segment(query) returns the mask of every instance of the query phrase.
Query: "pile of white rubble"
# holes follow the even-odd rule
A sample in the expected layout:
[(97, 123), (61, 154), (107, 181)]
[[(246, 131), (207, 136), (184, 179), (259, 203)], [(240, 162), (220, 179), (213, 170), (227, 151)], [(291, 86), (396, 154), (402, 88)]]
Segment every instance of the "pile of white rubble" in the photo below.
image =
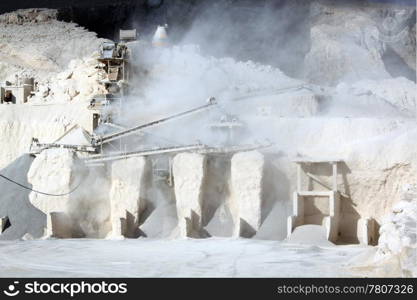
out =
[(382, 277), (417, 277), (417, 185), (405, 185), (402, 194), (401, 200), (394, 205), (390, 214), (384, 217), (381, 226), (379, 230), (380, 236), (377, 247), (373, 248), (366, 252), (351, 260), (350, 267), (362, 275)]
[(394, 205), (392, 213), (386, 217), (380, 229), (380, 237), (378, 245), (378, 250), (375, 257), (375, 262), (381, 266), (394, 265), (400, 272), (400, 276), (417, 277), (417, 189), (417, 185), (406, 185), (402, 200)]
[(85, 29), (73, 23), (68, 23), (57, 20), (57, 11), (49, 9), (24, 9), (0, 15), (0, 81), (6, 81), (14, 82), (16, 75), (20, 77), (34, 77), (39, 84), (39, 90), (38, 97), (49, 99), (53, 98), (60, 102), (83, 96), (90, 95), (89, 90), (94, 89), (96, 76), (93, 64), (94, 58), (90, 58), (93, 53), (97, 51), (103, 39), (99, 39), (96, 34)]

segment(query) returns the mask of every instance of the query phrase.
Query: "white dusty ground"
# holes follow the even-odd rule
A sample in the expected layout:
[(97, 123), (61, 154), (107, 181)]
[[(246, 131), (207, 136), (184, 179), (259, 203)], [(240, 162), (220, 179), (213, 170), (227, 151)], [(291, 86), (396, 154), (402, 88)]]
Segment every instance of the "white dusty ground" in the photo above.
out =
[(355, 275), (342, 265), (354, 256), (363, 251), (364, 247), (356, 246), (320, 247), (307, 245), (287, 244), (275, 241), (264, 241), (248, 239), (212, 239), (164, 240), (143, 239), (131, 240), (54, 240), (33, 241), (0, 242), (1, 258), (0, 262), (1, 276), (8, 277), (142, 277), (348, 277)]

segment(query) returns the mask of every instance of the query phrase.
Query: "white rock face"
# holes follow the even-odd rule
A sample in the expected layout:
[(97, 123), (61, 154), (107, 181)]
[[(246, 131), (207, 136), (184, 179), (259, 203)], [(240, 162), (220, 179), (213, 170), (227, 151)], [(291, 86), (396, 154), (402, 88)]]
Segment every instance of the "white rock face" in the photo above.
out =
[(182, 153), (177, 155), (176, 155), (173, 161), (173, 170), (178, 221), (179, 233), (181, 237), (186, 237), (190, 236), (197, 237), (200, 233), (202, 222), (202, 197), (204, 181), (206, 160), (204, 155), (193, 153)]
[[(33, 189), (40, 191), (44, 191), (51, 194), (63, 194), (69, 192), (71, 188), (73, 170), (75, 165), (74, 154), (72, 151), (65, 149), (50, 149), (43, 151), (35, 158), (27, 175), (29, 183), (33, 185)], [(33, 205), (45, 213), (56, 211), (58, 212), (65, 211), (69, 199), (69, 195), (56, 198), (32, 192), (30, 195), (30, 200)]]
[(144, 183), (146, 176), (146, 159), (143, 157), (133, 157), (113, 162), (111, 168), (111, 182), (110, 197), (112, 233), (108, 236), (111, 238), (115, 238), (123, 236), (128, 237), (138, 237), (138, 230), (141, 212), (145, 209), (146, 203), (143, 197), (145, 190)]
[[(411, 20), (416, 18), (412, 16), (415, 12), (415, 6), (414, 10), (407, 7), (401, 8), (397, 7), (394, 11), (387, 8), (383, 13), (383, 15), (391, 17), (392, 19), (387, 18), (381, 22), (380, 26), (383, 33), (380, 38), (385, 41), (390, 48), (398, 54), (411, 69), (416, 70), (416, 24), (412, 25)], [(390, 25), (387, 21), (391, 21), (394, 26), (393, 30), (385, 30), (387, 26), (389, 29)]]
[(383, 50), (383, 43), (378, 38), (378, 30), (376, 25), (369, 14), (362, 8), (340, 7), (329, 5), (323, 5), (319, 3), (313, 3), (311, 9), (313, 18), (317, 21), (311, 25), (311, 49), (305, 58), (305, 77), (315, 83), (328, 84), (332, 85), (342, 80), (353, 81), (368, 78), (378, 79), (391, 78), (385, 69), (382, 59)]
[(35, 95), (29, 99), (30, 103), (42, 103), (46, 102), (51, 103), (65, 103), (71, 101), (81, 101), (88, 102), (94, 95), (106, 93), (105, 87), (97, 82), (98, 70), (96, 69), (98, 53), (95, 52), (89, 56), (82, 59), (75, 59), (70, 61), (67, 68), (63, 71), (40, 83), (39, 88)]
[(0, 35), (2, 38), (0, 41), (0, 81), (7, 80), (14, 80), (15, 75), (24, 75), (37, 78), (35, 80), (41, 82), (64, 70), (71, 60), (90, 56), (93, 52), (97, 50), (102, 40), (97, 38), (95, 33), (89, 32), (83, 28), (73, 23), (69, 23), (61, 22), (56, 20), (57, 10), (50, 10), (28, 9), (0, 15)]
[(0, 81), (8, 80), (14, 83), (16, 74), (20, 77), (34, 77), (39, 86), (33, 97), (29, 98), (29, 104), (60, 103), (68, 104), (71, 100), (71, 106), (53, 106), (7, 105), (0, 105), (0, 113), (2, 117), (0, 121), (0, 140), (4, 146), (0, 154), (0, 168), (7, 166), (12, 161), (28, 151), (32, 137), (39, 138), (41, 142), (52, 142), (76, 123), (91, 131), (91, 113), (86, 109), (87, 103), (94, 94), (99, 94), (103, 92), (103, 88), (96, 83), (97, 75), (95, 53), (103, 40), (98, 38), (95, 33), (89, 32), (75, 24), (56, 21), (57, 10), (39, 9), (27, 9), (0, 15)]
[(376, 81), (372, 80), (364, 80), (353, 84), (352, 86), (354, 94), (367, 94), (371, 96), (374, 96), (396, 107), (400, 111), (410, 116), (416, 116), (416, 84), (413, 82), (403, 77), (393, 79), (388, 79)]
[[(57, 235), (63, 237), (71, 237), (71, 230), (67, 227), (72, 227), (67, 215), (63, 215), (68, 212), (71, 195), (70, 193), (78, 183), (74, 182), (74, 173), (77, 168), (74, 153), (67, 149), (48, 149), (40, 153), (33, 162), (27, 176), (29, 182), (34, 190), (56, 195), (63, 195), (61, 196), (50, 196), (37, 193), (33, 191), (29, 196), (29, 200), (33, 205), (47, 215), (47, 230), (46, 234), (49, 236)], [(65, 224), (54, 224), (54, 214), (62, 214), (56, 218), (58, 219), (62, 216)]]
[(262, 154), (256, 151), (252, 151), (250, 152), (244, 152), (235, 154), (232, 158), (231, 163), (231, 175), (232, 195), (235, 208), (231, 210), (234, 216), (235, 224), (235, 235), (252, 236), (259, 230), (262, 220), (262, 188), (264, 169), (264, 158)]
[(87, 109), (85, 103), (73, 103), (67, 104), (38, 106), (24, 105), (0, 105), (0, 113), (1, 117), (0, 122), (0, 141), (3, 146), (0, 156), (0, 168), (5, 167), (15, 159), (28, 152), (30, 147), (32, 138), (37, 137), (41, 143), (52, 143), (73, 126), (77, 124), (86, 129), (92, 126), (92, 112)]
[(45, 22), (53, 20), (56, 20), (58, 11), (53, 9), (43, 9), (33, 8), (31, 9), (22, 9), (0, 15), (0, 23), (7, 24), (16, 24), (20, 25), (24, 23), (38, 23)]

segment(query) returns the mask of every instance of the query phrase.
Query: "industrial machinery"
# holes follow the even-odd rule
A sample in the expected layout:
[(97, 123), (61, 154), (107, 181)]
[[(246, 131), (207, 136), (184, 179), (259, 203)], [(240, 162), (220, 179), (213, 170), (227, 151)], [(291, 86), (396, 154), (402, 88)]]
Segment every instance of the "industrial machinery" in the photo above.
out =
[[(131, 75), (129, 61), (131, 54), (128, 44), (136, 39), (136, 30), (120, 30), (120, 42), (104, 42), (100, 48), (100, 55), (98, 59), (99, 77), (98, 81), (106, 87), (108, 93), (94, 96), (91, 100), (88, 109), (93, 110), (93, 129), (97, 128), (102, 123), (117, 130), (103, 135), (94, 133), (88, 137), (89, 145), (77, 145), (61, 143), (57, 140), (53, 143), (40, 143), (38, 139), (33, 138), (30, 153), (36, 154), (45, 149), (52, 148), (66, 148), (85, 153), (84, 159), (86, 164), (90, 166), (99, 165), (109, 161), (136, 156), (149, 156), (190, 151), (209, 154), (231, 153), (241, 151), (247, 151), (270, 146), (271, 145), (233, 145), (233, 132), (244, 126), (235, 116), (227, 115), (221, 118), (219, 122), (211, 124), (210, 128), (227, 132), (228, 142), (216, 147), (205, 145), (199, 142), (193, 144), (183, 145), (164, 146), (134, 149), (123, 149), (122, 139), (134, 135), (140, 135), (143, 130), (148, 129), (188, 116), (204, 112), (216, 106), (217, 102), (214, 97), (210, 97), (205, 104), (171, 115), (153, 121), (127, 128), (113, 123), (113, 115), (120, 115), (123, 104), (123, 97), (128, 94), (129, 80)], [(159, 177), (166, 178), (167, 182), (171, 182), (169, 168), (160, 167), (164, 163), (158, 162)], [(162, 28), (158, 28), (157, 32), (160, 36)], [(166, 38), (166, 31), (162, 37)]]
[(120, 30), (119, 33), (119, 37), (120, 41), (125, 43), (129, 42), (136, 41), (137, 37), (137, 34), (136, 29), (132, 29), (130, 30)]
[(61, 148), (70, 148), (78, 151), (100, 153), (102, 149), (103, 145), (122, 138), (126, 137), (130, 135), (135, 134), (141, 130), (156, 126), (191, 114), (200, 112), (210, 108), (217, 104), (215, 98), (209, 98), (207, 103), (201, 106), (170, 116), (160, 119), (155, 120), (147, 123), (138, 125), (130, 128), (124, 129), (120, 128), (120, 126), (113, 126), (120, 129), (119, 131), (112, 133), (104, 135), (93, 135), (91, 138), (91, 145), (87, 147), (88, 146), (82, 145), (70, 145), (57, 143), (51, 143), (47, 144), (39, 143), (39, 140), (35, 138), (32, 139), (32, 144), (31, 149)]
[(127, 86), (131, 75), (131, 71), (129, 61), (131, 58), (131, 52), (128, 46), (128, 44), (135, 41), (137, 37), (135, 28), (132, 30), (120, 30), (120, 42), (107, 41), (102, 43), (100, 47), (100, 56), (98, 59), (98, 65), (97, 67), (100, 71), (98, 80), (105, 86), (109, 93), (125, 95), (127, 92)]
[(167, 122), (188, 115), (202, 111), (207, 109), (217, 104), (216, 100), (213, 96), (207, 100), (207, 104), (185, 111), (177, 114), (160, 119), (144, 124), (139, 125), (128, 129), (122, 130), (118, 132), (102, 136), (94, 137), (92, 140), (92, 145), (96, 147), (120, 138), (133, 134), (138, 131), (147, 128), (159, 125), (159, 124)]
[(33, 92), (35, 87), (34, 78), (20, 78), (16, 76), (15, 82), (9, 82), (7, 81), (0, 85), (0, 103), (15, 104), (21, 104), (26, 103), (29, 98)]
[(100, 48), (100, 57), (98, 58), (99, 66), (98, 64), (99, 74), (99, 82), (105, 85), (106, 89), (112, 94), (122, 93), (123, 95), (125, 86), (129, 80), (129, 72), (127, 62), (129, 56), (129, 52), (127, 47), (124, 43), (108, 42), (104, 42)]
[(167, 31), (168, 25), (166, 24), (163, 26), (158, 26), (153, 37), (152, 42), (153, 46), (158, 47), (165, 47), (169, 45), (169, 41)]
[(132, 74), (132, 67), (130, 62), (131, 58), (131, 50), (128, 46), (136, 41), (137, 37), (136, 29), (131, 30), (120, 30), (119, 36), (120, 42), (108, 41), (103, 42), (100, 46), (100, 54), (96, 68), (99, 70), (98, 75), (98, 82), (102, 84), (107, 91), (107, 94), (95, 95), (91, 100), (88, 109), (96, 111), (93, 115), (93, 130), (97, 128), (100, 124), (106, 123), (110, 123), (114, 115), (120, 115), (123, 98), (129, 94), (129, 84)]
[(225, 144), (230, 145), (235, 143), (236, 135), (237, 135), (241, 132), (244, 127), (244, 124), (240, 121), (239, 121), (238, 117), (234, 115), (226, 114), (221, 117), (219, 121), (210, 124), (210, 128), (215, 131), (224, 133), (226, 136), (224, 142)]

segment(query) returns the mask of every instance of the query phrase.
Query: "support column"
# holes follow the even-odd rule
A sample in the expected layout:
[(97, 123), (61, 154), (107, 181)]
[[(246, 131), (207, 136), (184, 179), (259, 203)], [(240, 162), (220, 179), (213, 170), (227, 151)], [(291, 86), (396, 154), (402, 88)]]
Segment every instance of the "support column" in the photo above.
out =
[(181, 153), (176, 155), (173, 161), (173, 168), (174, 186), (177, 210), (178, 222), (178, 226), (180, 233), (180, 237), (199, 237), (202, 229), (202, 195), (206, 166), (206, 160), (205, 156), (195, 153)]
[(325, 217), (323, 221), (323, 225), (326, 227), (327, 235), (328, 240), (334, 242), (338, 239), (339, 226), (340, 218), (340, 197), (339, 193), (334, 191), (330, 191), (329, 194), (329, 216)]
[(298, 192), (294, 192), (293, 195), (293, 204), (292, 211), (293, 209), (292, 215), (287, 218), (287, 237), (289, 237), (292, 233), (295, 227), (302, 225), (304, 222), (304, 199)]
[(133, 157), (112, 162), (111, 170), (111, 175), (112, 183), (110, 191), (111, 221), (112, 227), (112, 231), (109, 238), (117, 238), (122, 236), (131, 238), (135, 238), (139, 236), (139, 227), (140, 215), (146, 207), (145, 200), (143, 196), (144, 192), (144, 185), (147, 169), (146, 159), (143, 157)]
[(333, 191), (337, 191), (338, 189), (337, 181), (338, 171), (337, 166), (337, 162), (332, 162), (332, 189)]
[(302, 173), (302, 168), (301, 163), (297, 163), (297, 191), (302, 191), (302, 177), (301, 179)]
[(357, 223), (357, 236), (360, 243), (360, 244), (367, 245), (371, 245), (376, 243), (375, 234), (375, 223), (373, 219), (367, 218), (360, 218)]
[(235, 214), (235, 236), (251, 237), (259, 230), (262, 220), (262, 187), (263, 181), (265, 160), (262, 154), (256, 151), (252, 151), (250, 152), (244, 152), (235, 154), (232, 158), (231, 163), (231, 173), (232, 193), (237, 209), (237, 214)]

